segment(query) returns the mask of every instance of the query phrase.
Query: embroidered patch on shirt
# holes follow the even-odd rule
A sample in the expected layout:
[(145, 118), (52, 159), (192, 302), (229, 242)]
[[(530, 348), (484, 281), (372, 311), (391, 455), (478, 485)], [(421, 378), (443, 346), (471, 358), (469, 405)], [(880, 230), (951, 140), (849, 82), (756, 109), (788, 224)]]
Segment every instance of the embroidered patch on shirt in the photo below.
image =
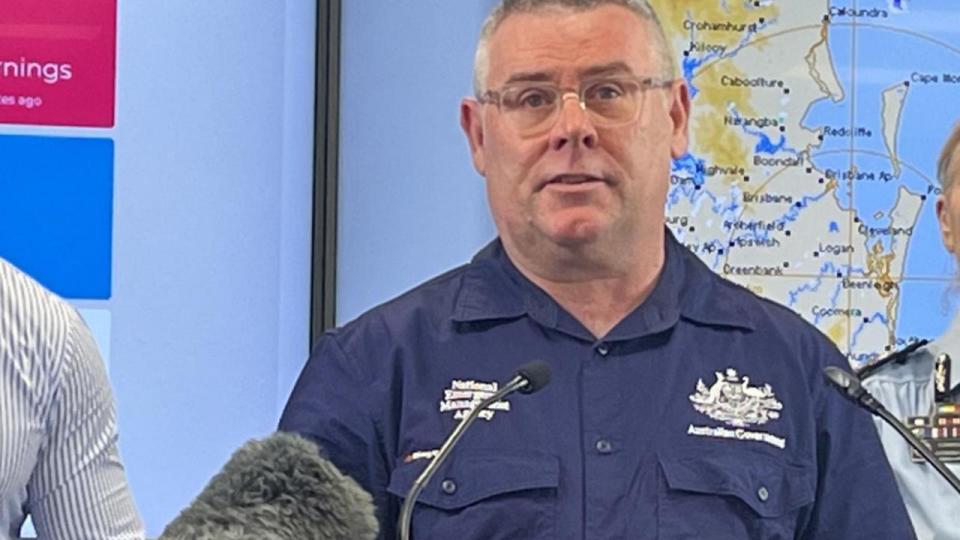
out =
[(688, 396), (695, 410), (713, 419), (739, 429), (731, 429), (724, 427), (695, 426), (691, 424), (686, 432), (690, 435), (764, 442), (782, 449), (786, 446), (786, 439), (764, 432), (749, 431), (743, 428), (755, 425), (762, 425), (779, 418), (783, 407), (782, 403), (778, 401), (770, 385), (751, 386), (749, 376), (740, 376), (736, 369), (728, 368), (725, 373), (715, 372), (716, 381), (708, 387), (702, 378), (698, 380), (695, 393)]
[[(439, 409), (441, 413), (454, 412), (453, 418), (458, 421), (464, 418), (485, 399), (491, 396), (499, 390), (499, 383), (470, 380), (452, 380), (449, 388), (444, 390), (443, 398), (440, 402)], [(479, 413), (479, 418), (489, 421), (493, 419), (496, 412), (510, 412), (510, 402), (502, 400), (494, 403)]]
[(415, 451), (408, 454), (403, 458), (403, 463), (410, 463), (414, 461), (421, 460), (431, 460), (438, 456), (440, 451), (439, 449), (434, 449), (432, 450), (425, 450)]

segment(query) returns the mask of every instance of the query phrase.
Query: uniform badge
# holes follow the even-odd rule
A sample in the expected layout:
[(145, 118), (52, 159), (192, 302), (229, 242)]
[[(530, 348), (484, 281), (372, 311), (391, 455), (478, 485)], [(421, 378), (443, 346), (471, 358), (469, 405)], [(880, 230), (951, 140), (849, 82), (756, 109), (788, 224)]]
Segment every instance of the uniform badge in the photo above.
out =
[[(960, 463), (960, 405), (951, 403), (936, 404), (932, 415), (925, 416), (908, 417), (906, 423), (913, 433), (913, 434), (929, 447), (938, 458), (947, 463)], [(911, 448), (911, 459), (917, 463), (927, 463), (915, 449)]]
[[(499, 383), (494, 381), (490, 382), (473, 380), (453, 380), (448, 388), (444, 389), (442, 398), (439, 407), (441, 413), (453, 412), (453, 418), (458, 421), (465, 417), (485, 399), (496, 393), (499, 389)], [(479, 413), (479, 418), (489, 421), (493, 419), (496, 412), (505, 412), (510, 411), (510, 401), (502, 400), (492, 404), (486, 409)]]
[(708, 388), (701, 378), (697, 384), (697, 392), (689, 397), (695, 409), (711, 418), (736, 427), (746, 427), (750, 425), (763, 425), (771, 420), (779, 418), (779, 412), (784, 407), (776, 398), (770, 385), (765, 383), (762, 387), (750, 385), (750, 378), (746, 376), (740, 377), (735, 369), (726, 369), (725, 375), (715, 371), (716, 381)]
[(723, 373), (715, 371), (715, 381), (708, 387), (702, 378), (697, 380), (696, 392), (688, 396), (694, 409), (712, 419), (733, 427), (733, 429), (723, 426), (696, 426), (692, 424), (688, 427), (687, 434), (697, 436), (763, 442), (784, 450), (786, 443), (786, 439), (770, 433), (748, 430), (743, 428), (763, 425), (780, 417), (783, 405), (776, 397), (770, 384), (752, 385), (749, 376), (742, 376), (734, 368), (728, 368)]
[(951, 378), (951, 370), (952, 358), (946, 353), (941, 353), (935, 358), (934, 375), (934, 388), (935, 394), (934, 398), (936, 403), (941, 403), (949, 400), (951, 392), (949, 385)]

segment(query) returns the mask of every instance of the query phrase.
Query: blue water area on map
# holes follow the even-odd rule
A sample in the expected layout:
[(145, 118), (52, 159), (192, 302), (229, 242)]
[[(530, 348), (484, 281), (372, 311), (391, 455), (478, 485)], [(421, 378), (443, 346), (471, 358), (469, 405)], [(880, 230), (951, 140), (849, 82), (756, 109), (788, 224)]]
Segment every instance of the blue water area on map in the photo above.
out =
[(111, 139), (19, 136), (0, 136), (0, 255), (27, 272), (51, 290), (65, 297), (75, 299), (109, 299), (111, 292), (111, 283), (114, 145)]
[(956, 287), (944, 282), (928, 282), (908, 280), (901, 284), (901, 297), (908, 300), (909, 308), (901, 309), (897, 323), (897, 337), (904, 340), (914, 337), (929, 339), (935, 338), (943, 333), (957, 312), (957, 307), (960, 302), (960, 293)]
[(705, 162), (703, 159), (697, 158), (692, 154), (688, 152), (678, 159), (673, 160), (672, 165), (672, 172), (684, 172), (691, 177), (693, 182), (697, 186), (702, 186), (705, 180), (704, 174)]
[(683, 75), (689, 89), (690, 99), (693, 100), (699, 92), (699, 89), (695, 86), (693, 81), (695, 73), (698, 67), (703, 64), (703, 60), (695, 57), (684, 57), (682, 63)]
[[(941, 0), (909, 5), (911, 10), (895, 11), (892, 7), (907, 8), (904, 2), (894, 6), (887, 0), (865, 0), (856, 5), (862, 9), (887, 9), (890, 16), (885, 18), (858, 17), (855, 29), (851, 17), (834, 17), (829, 34), (831, 52), (837, 75), (845, 92), (844, 99), (838, 103), (823, 99), (812, 106), (803, 124), (810, 128), (825, 126), (841, 131), (826, 134), (822, 146), (813, 150), (811, 159), (819, 171), (832, 170), (842, 174), (854, 166), (860, 173), (870, 173), (874, 177), (854, 181), (852, 195), (843, 180), (835, 196), (841, 208), (855, 208), (860, 221), (868, 227), (890, 226), (890, 214), (901, 187), (925, 198), (912, 237), (883, 238), (883, 246), (889, 250), (896, 241), (909, 241), (897, 329), (898, 337), (913, 335), (929, 336), (945, 326), (947, 314), (935, 308), (941, 305), (945, 283), (929, 279), (950, 279), (953, 274), (953, 261), (942, 247), (934, 207), (938, 183), (935, 177), (936, 162), (940, 148), (954, 122), (960, 117), (959, 84), (924, 83), (919, 80), (925, 76), (960, 73), (960, 31), (955, 23), (957, 5), (951, 0)], [(897, 142), (901, 168), (898, 177), (883, 135), (882, 114), (882, 92), (910, 80)], [(848, 2), (833, 2), (838, 6), (850, 7)], [(911, 276), (922, 277), (925, 281), (910, 281)], [(850, 128), (859, 133), (851, 138)]]
[(755, 148), (755, 152), (759, 153), (774, 154), (780, 152), (784, 147), (786, 143), (785, 136), (781, 135), (777, 144), (773, 144), (770, 139), (766, 134), (757, 132), (756, 136), (760, 139)]

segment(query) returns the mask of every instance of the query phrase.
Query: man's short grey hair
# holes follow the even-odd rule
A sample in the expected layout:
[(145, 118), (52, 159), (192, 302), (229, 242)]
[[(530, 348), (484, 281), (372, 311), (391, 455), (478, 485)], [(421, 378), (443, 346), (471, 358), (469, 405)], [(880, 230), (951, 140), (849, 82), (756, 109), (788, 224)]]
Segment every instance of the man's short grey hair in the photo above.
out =
[(939, 159), (937, 172), (939, 181), (944, 192), (955, 187), (956, 178), (960, 173), (960, 140), (960, 121), (954, 127), (943, 148)]
[(661, 77), (671, 79), (676, 76), (675, 62), (671, 47), (659, 19), (647, 0), (504, 0), (490, 13), (483, 25), (477, 47), (474, 66), (474, 92), (479, 97), (485, 92), (486, 78), (489, 71), (489, 40), (506, 18), (515, 13), (527, 13), (547, 8), (557, 7), (581, 11), (593, 9), (605, 5), (619, 5), (630, 10), (647, 22), (653, 31), (655, 41), (654, 45), (661, 64)]

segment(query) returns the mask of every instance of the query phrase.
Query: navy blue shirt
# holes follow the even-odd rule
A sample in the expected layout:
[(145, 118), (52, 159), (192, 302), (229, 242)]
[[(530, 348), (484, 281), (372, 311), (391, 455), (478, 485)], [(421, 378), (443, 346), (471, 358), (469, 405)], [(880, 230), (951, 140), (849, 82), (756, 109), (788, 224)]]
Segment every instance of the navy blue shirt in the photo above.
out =
[(871, 420), (826, 385), (820, 371), (827, 365), (845, 365), (845, 359), (822, 334), (791, 312), (717, 276), (667, 233), (666, 263), (650, 297), (600, 340), (516, 269), (497, 240), (466, 265), (438, 277), (324, 335), (313, 352), (287, 404), (279, 428), (304, 434), (319, 442), (331, 460), (373, 494), (385, 539), (395, 539), (397, 514), (405, 492), (464, 413), (531, 358), (548, 361), (553, 381), (538, 394), (509, 396), (478, 420), (422, 494), (413, 517), (414, 539), (492, 540), (497, 539), (910, 539), (914, 535)]

